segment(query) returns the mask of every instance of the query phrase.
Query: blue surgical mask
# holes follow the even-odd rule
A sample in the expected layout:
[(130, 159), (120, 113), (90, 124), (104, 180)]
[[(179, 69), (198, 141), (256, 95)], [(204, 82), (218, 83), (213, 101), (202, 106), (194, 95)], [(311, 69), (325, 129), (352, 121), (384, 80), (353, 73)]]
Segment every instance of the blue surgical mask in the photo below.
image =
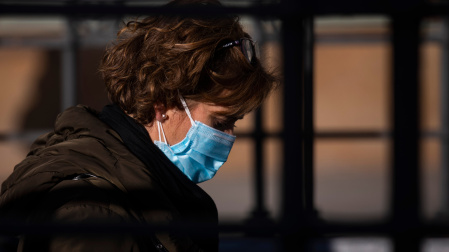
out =
[[(186, 103), (182, 97), (180, 97), (182, 103), (192, 125), (184, 139), (175, 145), (169, 146), (166, 140), (162, 125), (158, 120), (157, 122), (159, 137), (159, 141), (154, 141), (155, 145), (159, 147), (170, 160), (191, 180), (196, 183), (204, 182), (212, 178), (227, 159), (236, 137), (213, 128), (198, 121), (194, 121), (191, 115)], [(164, 143), (161, 139), (161, 132), (163, 137)]]

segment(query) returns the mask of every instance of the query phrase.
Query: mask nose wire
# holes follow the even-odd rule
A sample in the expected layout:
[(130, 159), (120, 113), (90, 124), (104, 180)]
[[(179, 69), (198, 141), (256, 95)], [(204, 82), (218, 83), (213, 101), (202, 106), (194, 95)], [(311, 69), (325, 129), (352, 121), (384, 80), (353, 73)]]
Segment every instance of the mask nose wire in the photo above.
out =
[(179, 97), (184, 108), (189, 118), (192, 125), (195, 125), (195, 123), (193, 119), (186, 103), (183, 97), (179, 94)]

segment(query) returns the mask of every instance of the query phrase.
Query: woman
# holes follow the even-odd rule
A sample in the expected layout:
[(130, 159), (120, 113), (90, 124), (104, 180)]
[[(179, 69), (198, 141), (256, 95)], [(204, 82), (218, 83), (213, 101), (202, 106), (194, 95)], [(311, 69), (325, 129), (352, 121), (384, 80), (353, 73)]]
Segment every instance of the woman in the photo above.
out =
[[(84, 106), (73, 107), (59, 115), (53, 131), (36, 139), (26, 159), (15, 167), (13, 174), (2, 184), (0, 211), (4, 219), (29, 223), (55, 223), (67, 225), (92, 225), (111, 224), (113, 228), (128, 224), (158, 224), (179, 227), (196, 225), (217, 226), (217, 212), (214, 202), (197, 184), (212, 178), (226, 160), (235, 138), (233, 132), (234, 123), (262, 103), (274, 86), (274, 78), (261, 67), (251, 38), (242, 29), (236, 18), (230, 16), (208, 17), (156, 16), (128, 23), (120, 32), (116, 44), (107, 50), (103, 59), (101, 70), (113, 105), (106, 106), (100, 114)], [(19, 243), (19, 251), (37, 250), (60, 251), (218, 251), (218, 235), (216, 231), (196, 236), (194, 232), (184, 233), (175, 228), (171, 232), (143, 233), (125, 233), (112, 229), (107, 234), (34, 236), (22, 236)], [(220, 4), (212, 0), (198, 1), (173, 1), (170, 5), (199, 4)]]

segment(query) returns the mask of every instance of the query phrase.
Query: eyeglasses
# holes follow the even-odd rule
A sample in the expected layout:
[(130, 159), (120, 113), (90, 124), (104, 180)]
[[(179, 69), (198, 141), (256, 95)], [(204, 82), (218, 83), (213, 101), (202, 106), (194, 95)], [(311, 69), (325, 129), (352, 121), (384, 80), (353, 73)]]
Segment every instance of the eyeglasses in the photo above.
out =
[(241, 39), (237, 40), (227, 43), (222, 46), (224, 48), (228, 48), (239, 45), (242, 52), (248, 61), (250, 63), (254, 63), (255, 59), (259, 57), (260, 53), (259, 51), (258, 44), (250, 39), (248, 38), (239, 38)]

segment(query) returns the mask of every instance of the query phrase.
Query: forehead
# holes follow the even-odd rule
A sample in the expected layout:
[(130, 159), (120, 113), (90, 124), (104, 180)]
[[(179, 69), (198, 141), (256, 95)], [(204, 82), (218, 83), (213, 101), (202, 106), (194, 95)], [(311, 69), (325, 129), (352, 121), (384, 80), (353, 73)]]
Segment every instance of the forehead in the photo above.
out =
[(191, 99), (190, 98), (187, 102), (188, 107), (191, 111), (195, 110), (195, 113), (199, 113), (204, 115), (207, 116), (218, 118), (229, 118), (242, 119), (245, 115), (247, 113), (245, 113), (241, 110), (233, 106), (226, 106), (214, 104), (213, 102), (196, 101)]
[(233, 112), (233, 110), (227, 107), (222, 106), (211, 103), (199, 102), (191, 101), (187, 103), (190, 110), (195, 113), (201, 114), (204, 116), (223, 117), (232, 116)]

